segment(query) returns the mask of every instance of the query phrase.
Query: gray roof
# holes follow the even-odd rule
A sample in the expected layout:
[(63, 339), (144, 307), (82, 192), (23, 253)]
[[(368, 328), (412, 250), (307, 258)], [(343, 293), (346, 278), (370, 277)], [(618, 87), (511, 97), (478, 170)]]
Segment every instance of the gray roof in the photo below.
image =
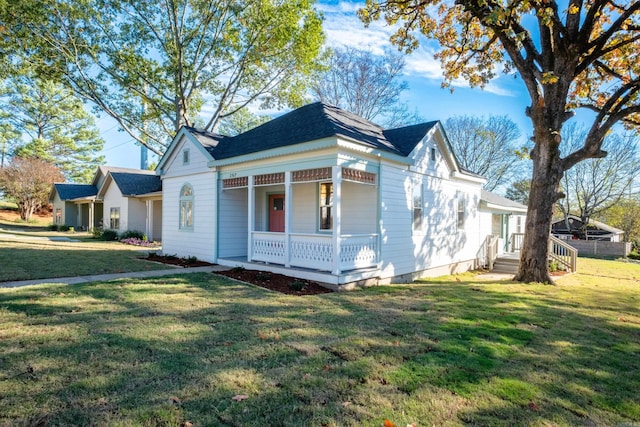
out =
[(70, 200), (95, 196), (97, 195), (98, 191), (97, 187), (93, 185), (87, 184), (58, 183), (54, 183), (55, 190), (56, 190), (61, 200)]
[(485, 201), (485, 202), (510, 208), (522, 209), (527, 210), (528, 208), (527, 206), (520, 203), (495, 194), (483, 189), (481, 192), (481, 200)]
[(112, 178), (120, 190), (123, 196), (132, 196), (150, 193), (162, 191), (162, 182), (159, 176), (154, 174), (150, 174), (146, 171), (140, 171), (141, 173), (119, 172), (109, 172)]
[(415, 147), (432, 127), (436, 125), (436, 121), (394, 129), (387, 130), (367, 120), (339, 108), (322, 103), (316, 102), (296, 109), (248, 131), (233, 137), (219, 135), (192, 128), (186, 128), (207, 150), (215, 160), (225, 159), (270, 149), (283, 147), (330, 137), (339, 136), (356, 141), (370, 147), (406, 157)]

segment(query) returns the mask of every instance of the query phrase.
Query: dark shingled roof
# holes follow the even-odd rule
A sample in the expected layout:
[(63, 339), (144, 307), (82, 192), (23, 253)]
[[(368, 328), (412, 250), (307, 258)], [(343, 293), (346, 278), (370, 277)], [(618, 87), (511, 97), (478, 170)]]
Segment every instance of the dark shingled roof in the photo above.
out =
[(61, 200), (70, 200), (80, 198), (95, 196), (97, 195), (98, 191), (97, 187), (93, 185), (87, 184), (58, 183), (55, 183), (54, 186)]
[(216, 160), (225, 159), (266, 150), (288, 146), (335, 136), (340, 136), (357, 141), (364, 145), (406, 157), (436, 122), (432, 122), (390, 130), (386, 130), (367, 120), (339, 108), (316, 102), (294, 110), (237, 136), (231, 137), (214, 134), (191, 128), (187, 128)]
[(156, 192), (162, 191), (162, 182), (159, 176), (154, 175), (156, 174), (139, 173), (111, 172), (110, 174), (116, 184), (120, 190), (123, 196), (132, 196)]

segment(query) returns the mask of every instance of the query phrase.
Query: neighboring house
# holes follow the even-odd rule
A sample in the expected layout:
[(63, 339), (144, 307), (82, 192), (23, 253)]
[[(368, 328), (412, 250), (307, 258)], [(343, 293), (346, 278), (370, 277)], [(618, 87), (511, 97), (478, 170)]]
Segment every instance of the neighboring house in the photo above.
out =
[(162, 215), (161, 210), (161, 180), (151, 171), (99, 165), (91, 184), (56, 183), (52, 186), (50, 200), (53, 204), (53, 224), (72, 226), (79, 230), (88, 230), (99, 227), (110, 228), (112, 224), (117, 231), (137, 230), (146, 233), (150, 240), (160, 240)]
[(154, 171), (136, 170), (127, 172), (117, 171), (110, 171), (107, 176), (97, 195), (98, 199), (102, 200), (104, 216), (103, 225), (104, 229), (111, 229), (121, 233), (128, 230), (144, 232), (150, 241), (160, 241), (162, 237), (162, 184), (160, 177), (156, 176)]
[(49, 199), (53, 206), (53, 224), (70, 226), (79, 230), (95, 228), (101, 223), (103, 211), (101, 203), (96, 202), (97, 188), (95, 185), (87, 184), (55, 183), (52, 188)]
[(564, 217), (553, 221), (552, 224), (551, 233), (558, 238), (567, 240), (571, 239), (592, 240), (608, 241), (613, 242), (622, 242), (624, 231), (608, 225), (604, 223), (590, 219), (586, 228), (586, 235), (581, 218), (575, 215), (568, 215), (566, 221)]
[(525, 222), (527, 210), (527, 206), (482, 189), (479, 212), (481, 228), (481, 235), (485, 236), (490, 235), (498, 236), (498, 254), (517, 251), (520, 249), (524, 235)]
[(102, 203), (96, 199), (97, 194), (105, 179), (108, 172), (113, 169), (122, 169), (103, 166), (99, 166), (90, 184), (60, 183), (54, 183), (51, 190), (49, 200), (53, 205), (53, 223), (59, 225), (65, 225), (73, 227), (79, 230), (83, 229), (88, 230), (100, 226), (103, 218), (103, 214)]
[[(492, 230), (493, 218), (480, 213), (484, 179), (461, 168), (452, 152), (441, 124), (436, 121), (402, 128), (386, 130), (362, 118), (337, 108), (320, 103), (314, 103), (300, 108), (235, 137), (227, 137), (184, 127), (179, 131), (156, 168), (163, 182), (163, 252), (222, 264), (283, 273), (295, 277), (307, 278), (336, 286), (357, 282), (385, 283), (464, 271), (477, 265), (477, 253)], [(497, 210), (495, 215), (507, 215), (514, 210)], [(487, 203), (488, 213), (495, 207)]]

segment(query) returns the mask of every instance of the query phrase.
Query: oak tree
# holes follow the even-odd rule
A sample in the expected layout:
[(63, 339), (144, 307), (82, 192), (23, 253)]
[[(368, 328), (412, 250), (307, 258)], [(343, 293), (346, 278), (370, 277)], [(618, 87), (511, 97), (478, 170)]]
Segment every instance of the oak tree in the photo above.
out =
[[(640, 1), (616, 2), (608, 0), (569, 0), (565, 2), (550, 0), (388, 0), (384, 1), (368, 0), (359, 14), (365, 23), (382, 18), (398, 28), (391, 41), (410, 51), (418, 46), (417, 32), (437, 40), (442, 47), (436, 54), (443, 66), (446, 85), (458, 78), (464, 78), (473, 86), (483, 86), (499, 73), (497, 64), (501, 64), (506, 72), (516, 71), (523, 82), (531, 102), (526, 112), (533, 126), (532, 173), (530, 198), (519, 268), (515, 280), (526, 282), (552, 282), (548, 270), (548, 241), (554, 203), (565, 195), (558, 189), (564, 172), (585, 159), (605, 157), (607, 153), (602, 149), (603, 138), (615, 125), (640, 128)], [(561, 154), (562, 128), (578, 108), (592, 111), (587, 134), (580, 148), (565, 155)]]
[(313, 0), (263, 0), (244, 2), (224, 0), (91, 0), (80, 2), (72, 0), (23, 0), (9, 7), (0, 8), (0, 17), (5, 25), (0, 26), (0, 49), (15, 61), (26, 61), (42, 73), (58, 78), (82, 98), (93, 103), (98, 110), (110, 116), (139, 143), (160, 156), (180, 126), (190, 125), (214, 131), (220, 120), (253, 103), (263, 107), (296, 106), (302, 103), (310, 76), (318, 67), (317, 57), (324, 39), (321, 27), (321, 16), (313, 7)]

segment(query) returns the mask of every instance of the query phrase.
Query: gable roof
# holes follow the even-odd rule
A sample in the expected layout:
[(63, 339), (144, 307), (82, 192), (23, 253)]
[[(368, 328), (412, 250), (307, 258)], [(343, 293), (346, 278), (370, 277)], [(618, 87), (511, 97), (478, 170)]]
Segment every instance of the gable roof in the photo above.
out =
[[(61, 200), (70, 200), (82, 198), (88, 198), (97, 196), (98, 190), (95, 185), (85, 184), (61, 183), (53, 183), (54, 188)], [(53, 195), (50, 196), (53, 198)]]
[(335, 136), (339, 136), (369, 147), (406, 157), (422, 139), (438, 122), (436, 121), (394, 129), (386, 130), (374, 123), (347, 111), (320, 102), (316, 102), (296, 109), (239, 135), (230, 137), (212, 133), (189, 127), (184, 128), (198, 141), (215, 160), (221, 160), (271, 149), (289, 146)]
[(506, 198), (493, 193), (483, 189), (481, 191), (481, 201), (486, 207), (501, 210), (507, 210), (517, 212), (526, 213), (528, 208), (527, 206), (515, 201)]
[(159, 176), (155, 175), (154, 171), (139, 171), (135, 173), (129, 172), (109, 172), (109, 175), (119, 189), (123, 196), (133, 196), (162, 191), (162, 182)]

